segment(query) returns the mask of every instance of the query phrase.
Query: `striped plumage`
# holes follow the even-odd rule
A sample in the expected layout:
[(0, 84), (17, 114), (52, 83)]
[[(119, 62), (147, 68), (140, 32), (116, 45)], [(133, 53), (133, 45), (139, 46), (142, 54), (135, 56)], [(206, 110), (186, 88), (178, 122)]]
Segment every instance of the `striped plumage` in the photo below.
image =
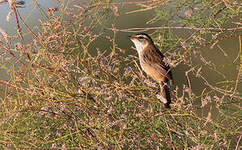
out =
[(170, 96), (169, 81), (173, 79), (171, 70), (166, 58), (159, 50), (154, 44), (153, 41), (150, 36), (144, 33), (140, 33), (130, 37), (131, 41), (135, 44), (136, 49), (139, 55), (140, 64), (142, 69), (151, 77), (160, 84), (161, 93), (163, 98), (162, 100), (165, 104), (165, 108), (170, 108), (171, 98)]

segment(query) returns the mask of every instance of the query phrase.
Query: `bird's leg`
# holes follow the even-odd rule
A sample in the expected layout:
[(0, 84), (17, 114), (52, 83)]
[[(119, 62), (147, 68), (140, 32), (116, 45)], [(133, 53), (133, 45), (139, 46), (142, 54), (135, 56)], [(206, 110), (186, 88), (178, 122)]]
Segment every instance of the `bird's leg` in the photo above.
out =
[(162, 82), (160, 82), (160, 92), (163, 98), (164, 97), (166, 100), (166, 94), (164, 89), (166, 85), (166, 83)]
[(160, 82), (160, 90), (161, 94), (156, 98), (160, 99), (161, 102), (163, 102), (166, 108), (170, 108), (169, 104), (171, 103), (170, 94), (169, 88), (166, 82)]
[(157, 90), (155, 94), (157, 95), (161, 90), (161, 85), (159, 84), (160, 85)]
[(164, 89), (165, 84), (162, 82), (160, 82), (160, 88), (159, 86), (160, 92), (159, 100), (160, 99), (165, 105), (167, 103), (166, 96)]

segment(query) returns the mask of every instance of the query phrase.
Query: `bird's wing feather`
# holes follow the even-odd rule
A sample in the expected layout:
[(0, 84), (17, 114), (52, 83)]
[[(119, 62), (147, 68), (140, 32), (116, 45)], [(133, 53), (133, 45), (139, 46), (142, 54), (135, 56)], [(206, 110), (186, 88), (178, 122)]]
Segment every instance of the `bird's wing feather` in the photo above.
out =
[(167, 80), (171, 80), (173, 79), (172, 76), (171, 69), (168, 62), (167, 58), (165, 58), (165, 56), (156, 48), (151, 49), (153, 48), (148, 48), (146, 53), (145, 51), (143, 54), (144, 59), (146, 59), (146, 63), (147, 63), (154, 67), (158, 70), (165, 76), (169, 79)]

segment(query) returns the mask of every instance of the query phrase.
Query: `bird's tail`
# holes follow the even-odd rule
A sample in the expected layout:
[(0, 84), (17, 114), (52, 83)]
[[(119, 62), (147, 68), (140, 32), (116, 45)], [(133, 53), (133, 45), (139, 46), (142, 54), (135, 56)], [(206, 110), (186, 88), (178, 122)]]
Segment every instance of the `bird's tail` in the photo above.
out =
[(161, 83), (160, 86), (162, 96), (166, 99), (165, 106), (167, 108), (172, 108), (170, 106), (171, 100), (170, 93), (170, 89), (168, 83), (169, 82), (163, 82), (165, 83)]

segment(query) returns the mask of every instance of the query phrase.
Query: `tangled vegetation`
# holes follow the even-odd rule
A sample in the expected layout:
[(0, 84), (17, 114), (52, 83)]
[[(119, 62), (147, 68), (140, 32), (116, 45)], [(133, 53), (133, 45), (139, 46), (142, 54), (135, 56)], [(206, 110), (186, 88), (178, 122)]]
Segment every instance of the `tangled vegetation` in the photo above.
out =
[[(46, 14), (47, 21), (42, 21), (37, 33), (25, 23), (13, 0), (10, 5), (17, 22), (16, 36), (10, 36), (0, 27), (1, 38), (0, 44), (1, 70), (7, 74), (8, 78), (0, 78), (0, 149), (195, 149), (241, 149), (241, 128), (242, 70), (241, 9), (242, 5), (236, 0), (223, 0), (219, 1), (209, 0), (172, 1), (166, 0), (142, 0), (133, 2), (108, 0), (94, 0), (86, 4), (73, 4), (66, 3), (57, 8), (50, 8)], [(175, 81), (173, 86), (171, 110), (166, 110), (161, 102), (156, 98), (157, 85), (141, 71), (136, 53), (131, 51), (131, 43), (124, 45), (119, 44), (121, 37), (138, 32), (147, 32), (151, 34), (159, 48), (171, 59)], [(122, 15), (129, 16), (149, 13), (151, 17), (142, 27), (124, 28), (117, 25)], [(33, 38), (31, 42), (26, 42), (21, 28), (26, 28)], [(236, 46), (235, 50), (229, 49), (226, 41), (232, 41)], [(15, 43), (10, 42), (15, 38), (21, 42)]]

